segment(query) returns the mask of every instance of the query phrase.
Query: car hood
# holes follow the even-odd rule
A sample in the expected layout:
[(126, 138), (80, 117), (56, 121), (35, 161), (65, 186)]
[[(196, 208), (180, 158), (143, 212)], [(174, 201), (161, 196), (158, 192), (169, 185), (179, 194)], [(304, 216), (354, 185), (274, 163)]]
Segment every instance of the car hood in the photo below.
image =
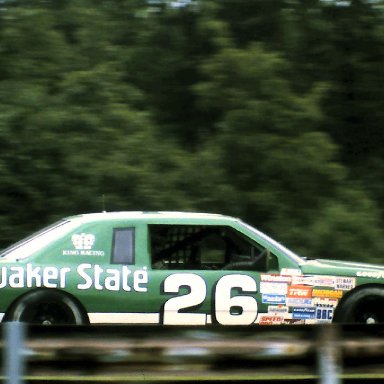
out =
[(304, 263), (301, 268), (303, 274), (326, 274), (330, 275), (353, 276), (375, 278), (380, 279), (384, 279), (384, 265), (378, 265), (354, 262), (349, 262), (337, 260), (318, 260), (309, 260)]

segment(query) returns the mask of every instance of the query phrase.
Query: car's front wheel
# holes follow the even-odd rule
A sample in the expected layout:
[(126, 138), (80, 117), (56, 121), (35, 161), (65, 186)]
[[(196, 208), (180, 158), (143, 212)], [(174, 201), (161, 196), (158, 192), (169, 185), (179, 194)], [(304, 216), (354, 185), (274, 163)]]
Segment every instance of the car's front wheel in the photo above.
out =
[(367, 324), (384, 323), (384, 288), (374, 287), (370, 287), (361, 289), (351, 294), (345, 301), (341, 303), (335, 314), (334, 321), (340, 323), (363, 323)]
[(84, 324), (88, 322), (88, 319), (84, 312), (76, 302), (70, 297), (58, 291), (40, 290), (28, 294), (22, 297), (12, 305), (10, 309), (5, 316), (4, 321), (16, 321), (34, 324), (50, 325), (53, 324)]

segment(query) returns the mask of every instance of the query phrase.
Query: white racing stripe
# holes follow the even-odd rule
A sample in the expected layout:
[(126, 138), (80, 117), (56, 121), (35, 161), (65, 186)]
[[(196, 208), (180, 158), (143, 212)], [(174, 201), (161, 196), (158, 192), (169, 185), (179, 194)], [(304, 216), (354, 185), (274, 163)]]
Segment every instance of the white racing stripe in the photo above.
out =
[(137, 324), (159, 324), (160, 320), (160, 316), (159, 313), (87, 313), (91, 324), (102, 323), (112, 323), (116, 324), (120, 323)]

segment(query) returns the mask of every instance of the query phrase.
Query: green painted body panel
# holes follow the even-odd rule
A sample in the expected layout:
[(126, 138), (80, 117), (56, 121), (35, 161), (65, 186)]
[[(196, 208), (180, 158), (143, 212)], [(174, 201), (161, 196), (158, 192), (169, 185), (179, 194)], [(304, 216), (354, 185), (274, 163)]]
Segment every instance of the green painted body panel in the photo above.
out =
[[(233, 325), (331, 322), (337, 307), (342, 300), (363, 285), (384, 286), (384, 266), (326, 260), (307, 260), (296, 255), (262, 233), (235, 218), (219, 215), (171, 212), (146, 213), (142, 212), (120, 212), (82, 215), (66, 218), (57, 226), (0, 253), (0, 312), (5, 320), (13, 316), (12, 308), (35, 290), (63, 292), (79, 306), (91, 323), (115, 323), (195, 324), (200, 325), (215, 323)], [(211, 259), (204, 264), (200, 258), (201, 268), (186, 268), (187, 259), (179, 260), (197, 244), (201, 246), (206, 236), (209, 249), (206, 253)], [(248, 254), (235, 256), (240, 260), (227, 269), (225, 264), (216, 263), (220, 251), (219, 240), (225, 244), (226, 259), (229, 246), (249, 250)], [(153, 260), (155, 239), (161, 232), (158, 228), (167, 230), (169, 245), (163, 237), (159, 242), (168, 253), (162, 262), (166, 264), (166, 269), (157, 269)], [(120, 253), (131, 261), (112, 261), (113, 257), (119, 257)], [(248, 267), (257, 259), (262, 261), (261, 267)], [(165, 251), (160, 250), (157, 254), (162, 255)]]

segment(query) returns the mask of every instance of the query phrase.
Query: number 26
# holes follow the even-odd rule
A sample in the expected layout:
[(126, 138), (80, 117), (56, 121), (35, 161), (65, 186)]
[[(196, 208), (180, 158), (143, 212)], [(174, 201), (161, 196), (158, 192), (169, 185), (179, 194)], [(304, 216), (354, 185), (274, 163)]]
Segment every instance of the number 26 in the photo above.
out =
[[(235, 289), (239, 290), (243, 293), (253, 294), (257, 292), (256, 282), (253, 278), (247, 275), (237, 274), (222, 276), (217, 282), (213, 290), (213, 317), (219, 324), (226, 325), (250, 325), (256, 320), (258, 312), (258, 305), (254, 296), (241, 294), (242, 295), (232, 296), (232, 290)], [(168, 325), (206, 325), (208, 316), (204, 313), (193, 313), (187, 311), (198, 307), (202, 305), (207, 295), (207, 288), (204, 279), (199, 275), (188, 273), (180, 273), (168, 276), (163, 283), (163, 293), (167, 294), (172, 293), (179, 293), (182, 288), (186, 288), (188, 293), (168, 299), (163, 306), (162, 317), (162, 323)]]

